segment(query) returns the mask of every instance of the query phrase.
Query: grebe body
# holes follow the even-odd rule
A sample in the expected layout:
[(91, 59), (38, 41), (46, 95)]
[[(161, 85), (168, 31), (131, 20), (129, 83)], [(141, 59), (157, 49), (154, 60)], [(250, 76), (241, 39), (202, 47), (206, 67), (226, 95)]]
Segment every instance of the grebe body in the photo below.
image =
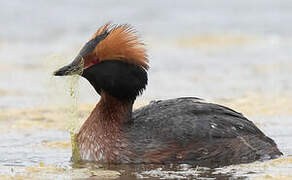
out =
[(184, 163), (201, 166), (214, 167), (243, 163), (275, 158), (282, 155), (274, 141), (268, 137), (251, 122), (240, 113), (220, 105), (204, 102), (197, 98), (189, 97), (158, 101), (154, 101), (145, 107), (132, 111), (134, 101), (146, 87), (148, 80), (147, 76), (148, 62), (146, 51), (131, 27), (127, 25), (113, 26), (108, 24), (101, 27), (85, 45), (71, 64), (60, 69), (55, 72), (55, 76), (61, 76), (75, 74), (81, 71), (80, 75), (89, 81), (101, 98), (89, 117), (82, 126), (76, 138), (81, 160), (113, 164), (126, 164), (130, 163), (139, 164), (143, 163), (160, 164), (179, 164)]

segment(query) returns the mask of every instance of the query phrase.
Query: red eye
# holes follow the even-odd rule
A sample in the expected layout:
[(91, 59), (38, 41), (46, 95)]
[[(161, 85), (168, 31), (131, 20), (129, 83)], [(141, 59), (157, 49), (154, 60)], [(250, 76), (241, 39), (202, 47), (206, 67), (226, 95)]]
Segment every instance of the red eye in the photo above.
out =
[(93, 65), (98, 63), (99, 61), (100, 60), (96, 57), (92, 58), (88, 61), (90, 62), (85, 66), (85, 69)]

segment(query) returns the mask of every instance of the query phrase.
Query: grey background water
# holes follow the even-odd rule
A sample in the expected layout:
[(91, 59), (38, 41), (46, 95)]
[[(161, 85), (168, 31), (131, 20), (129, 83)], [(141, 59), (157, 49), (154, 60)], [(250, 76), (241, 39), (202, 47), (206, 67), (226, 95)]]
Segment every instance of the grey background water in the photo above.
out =
[[(166, 1), (124, 1), (118, 2), (110, 1), (14, 1), (1, 2), (0, 20), (1, 24), (0, 39), (1, 84), (0, 89), (11, 92), (1, 98), (0, 107), (31, 106), (43, 104), (47, 96), (47, 82), (51, 72), (45, 66), (48, 61), (54, 62), (70, 62), (79, 49), (89, 38), (99, 26), (109, 21), (116, 23), (128, 23), (133, 25), (145, 40), (148, 48), (151, 67), (149, 85), (143, 97), (150, 99), (194, 95), (209, 99), (234, 96), (238, 96), (248, 91), (259, 91), (263, 93), (276, 93), (291, 92), (291, 80), (289, 72), (291, 67), (292, 45), (291, 39), (292, 26), (290, 22), (292, 15), (291, 9), (292, 5), (291, 1), (256, 0), (246, 1), (176, 1), (172, 2)], [(215, 37), (207, 42), (200, 42), (195, 46), (182, 47), (179, 42), (195, 37)], [(93, 91), (83, 80), (81, 98), (86, 102), (95, 102)], [(256, 72), (256, 66), (279, 65), (271, 69), (272, 73)], [(235, 38), (241, 38), (248, 41), (241, 43), (233, 42)], [(218, 42), (218, 38), (227, 41), (226, 44)], [(26, 96), (16, 96), (17, 92), (20, 92)], [(45, 68), (48, 73), (44, 73)]]
[[(288, 0), (252, 0), (238, 1), (226, 0), (216, 1), (212, 0), (196, 1), (192, 0), (184, 1), (151, 0), (145, 1), (98, 1), (90, 0), (82, 1), (72, 0), (68, 1), (64, 0), (39, 1), (29, 0), (13, 0), (0, 2), (0, 105), (1, 110), (16, 108), (32, 108), (43, 106), (63, 105), (67, 103), (68, 91), (65, 80), (52, 77), (52, 72), (58, 67), (70, 62), (79, 49), (101, 25), (109, 21), (116, 23), (129, 23), (135, 27), (147, 45), (151, 69), (149, 73), (149, 84), (144, 94), (137, 101), (145, 101), (183, 96), (197, 96), (208, 100), (233, 99), (240, 98), (248, 94), (255, 94), (265, 97), (273, 97), (271, 101), (275, 101), (279, 98), (291, 98), (292, 80), (291, 76), (292, 62), (292, 2)], [(292, 154), (291, 133), (291, 111), (278, 116), (277, 115), (267, 118), (254, 116), (255, 121), (269, 124), (261, 128), (276, 140), (287, 156)], [(79, 103), (97, 103), (98, 97), (89, 83), (82, 79), (80, 83)], [(2, 164), (13, 162), (13, 154), (4, 154), (8, 147), (15, 147), (19, 145), (9, 143), (13, 141), (13, 133), (1, 137), (0, 148)], [(45, 139), (58, 140), (60, 136), (52, 136), (44, 134)], [(17, 139), (26, 139), (21, 135), (16, 135)], [(62, 139), (69, 138), (60, 132)], [(37, 156), (40, 160), (44, 154)], [(276, 121), (277, 125), (270, 123)]]

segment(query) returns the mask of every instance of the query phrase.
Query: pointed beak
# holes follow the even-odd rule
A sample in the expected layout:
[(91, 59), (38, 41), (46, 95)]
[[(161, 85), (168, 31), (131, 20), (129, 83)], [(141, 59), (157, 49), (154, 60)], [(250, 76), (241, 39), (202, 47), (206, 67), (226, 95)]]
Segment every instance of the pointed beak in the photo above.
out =
[(105, 31), (104, 33), (88, 41), (82, 48), (78, 54), (74, 59), (72, 63), (59, 69), (53, 73), (56, 76), (64, 76), (77, 74), (81, 74), (83, 70), (84, 66), (84, 60), (83, 58), (89, 55), (93, 52), (95, 48), (98, 44), (99, 42), (106, 38), (110, 31)]
[(64, 76), (77, 74), (81, 74), (84, 66), (84, 61), (81, 55), (79, 54), (78, 54), (73, 61), (73, 62), (68, 65), (65, 66), (57, 70), (53, 73), (56, 76)]

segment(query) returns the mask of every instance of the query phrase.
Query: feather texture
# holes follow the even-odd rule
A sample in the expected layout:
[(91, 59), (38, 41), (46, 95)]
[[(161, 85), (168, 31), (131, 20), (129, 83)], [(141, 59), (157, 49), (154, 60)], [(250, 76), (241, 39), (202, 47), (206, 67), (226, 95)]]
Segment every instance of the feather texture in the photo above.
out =
[(99, 61), (112, 60), (120, 60), (143, 67), (143, 68), (147, 69), (149, 68), (148, 64), (148, 60), (144, 43), (142, 43), (137, 34), (134, 28), (127, 24), (119, 25), (115, 25), (108, 23), (98, 29), (96, 33), (94, 34), (92, 38), (102, 34), (107, 31), (109, 32), (109, 35), (97, 45), (92, 53), (88, 59), (98, 59)]

